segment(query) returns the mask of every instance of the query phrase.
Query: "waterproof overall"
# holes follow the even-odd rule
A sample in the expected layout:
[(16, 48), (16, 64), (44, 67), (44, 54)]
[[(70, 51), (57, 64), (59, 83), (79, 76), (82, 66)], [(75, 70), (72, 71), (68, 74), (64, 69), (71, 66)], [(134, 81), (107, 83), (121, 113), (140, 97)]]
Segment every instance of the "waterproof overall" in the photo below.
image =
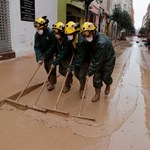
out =
[[(68, 68), (72, 57), (72, 52), (70, 48), (69, 47), (69, 43), (68, 39), (66, 35), (64, 35), (63, 40), (60, 42), (61, 41), (57, 40), (57, 55), (55, 61), (53, 62), (54, 66), (60, 65), (59, 66), (59, 73), (64, 76), (66, 75), (67, 71)], [(72, 81), (73, 81), (72, 76), (73, 78), (73, 74), (70, 72), (68, 75), (67, 80), (66, 78), (65, 86), (69, 88), (67, 89), (70, 89)]]
[(86, 53), (87, 47), (85, 40), (81, 35), (82, 34), (78, 33), (78, 37), (75, 44), (72, 43), (72, 49), (75, 55), (74, 60), (72, 64), (74, 72), (74, 73), (76, 77), (79, 81), (80, 83), (80, 87), (79, 91), (82, 92), (83, 92), (86, 80), (86, 75), (88, 70), (89, 64), (89, 62), (90, 58), (89, 60), (87, 56), (86, 58), (87, 51)]
[(89, 43), (88, 44), (89, 49), (88, 50), (91, 55), (91, 65), (89, 70), (88, 73), (89, 76), (94, 75), (93, 80), (93, 87), (94, 85), (95, 89), (99, 89), (101, 88), (103, 84), (102, 82), (103, 82), (107, 85), (111, 85), (113, 81), (112, 77), (111, 76), (114, 68), (116, 56), (115, 57), (115, 52), (111, 42), (109, 38), (103, 34), (99, 33), (100, 32), (95, 31), (95, 33), (93, 41)]
[[(42, 35), (40, 35), (36, 32), (35, 36), (34, 47), (36, 58), (37, 62), (41, 60), (44, 60), (44, 66), (47, 73), (47, 75), (50, 69), (51, 64), (53, 61), (54, 56), (56, 52), (56, 41), (55, 36), (51, 29), (47, 27), (44, 31)], [(50, 74), (48, 78), (49, 82), (52, 84), (56, 84), (56, 69), (53, 69)]]

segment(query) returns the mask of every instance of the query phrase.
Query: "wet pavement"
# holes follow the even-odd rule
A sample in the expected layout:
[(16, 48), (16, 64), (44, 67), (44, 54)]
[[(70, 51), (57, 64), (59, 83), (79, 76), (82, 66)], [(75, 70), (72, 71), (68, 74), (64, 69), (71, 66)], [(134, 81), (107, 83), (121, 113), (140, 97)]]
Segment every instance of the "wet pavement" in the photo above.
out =
[[(91, 103), (91, 99), (94, 94), (94, 90), (92, 86), (92, 78), (89, 79), (87, 87), (86, 98), (84, 101), (81, 116), (95, 118), (95, 122), (54, 113), (43, 113), (28, 109), (25, 112), (15, 107), (5, 104), (0, 107), (0, 116), (1, 120), (0, 129), (0, 143), (3, 150), (13, 149), (16, 150), (25, 149), (32, 150), (34, 149), (39, 150), (46, 150), (50, 149), (57, 150), (131, 150), (150, 150), (150, 81), (149, 77), (150, 73), (150, 54), (140, 39), (135, 38), (128, 38), (128, 40), (120, 43), (116, 48), (117, 62), (113, 74), (113, 84), (111, 88), (111, 93), (107, 96), (104, 95), (105, 85), (102, 89), (101, 100), (95, 103)], [(0, 62), (0, 69), (1, 75), (0, 80), (1, 84), (0, 93), (0, 101), (22, 90), (36, 69), (37, 65), (34, 58), (32, 57), (24, 57), (2, 62)], [(78, 114), (81, 101), (78, 94), (79, 84), (75, 78), (70, 92), (66, 94), (62, 94), (58, 106), (58, 110), (69, 112), (72, 116)], [(62, 76), (58, 76), (57, 84), (54, 91), (50, 92), (45, 88), (37, 104), (40, 107), (45, 107), (51, 109), (55, 108), (57, 98), (61, 88), (64, 79)], [(21, 98), (20, 102), (25, 104), (34, 105), (39, 93), (41, 87), (34, 90)], [(32, 82), (30, 86), (38, 84), (44, 81), (46, 77), (45, 70), (41, 67)], [(139, 39), (139, 43), (135, 42)]]

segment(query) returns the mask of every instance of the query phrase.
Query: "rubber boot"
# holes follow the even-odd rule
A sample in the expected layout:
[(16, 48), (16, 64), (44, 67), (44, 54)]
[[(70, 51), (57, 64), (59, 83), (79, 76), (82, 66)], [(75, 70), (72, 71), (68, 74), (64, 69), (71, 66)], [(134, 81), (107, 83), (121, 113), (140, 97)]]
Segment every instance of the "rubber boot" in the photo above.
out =
[(51, 84), (50, 81), (47, 85), (47, 89), (48, 91), (52, 91), (54, 88), (54, 84)]
[(108, 95), (110, 92), (110, 85), (106, 85), (105, 91), (105, 95)]
[(69, 74), (66, 80), (65, 85), (62, 92), (65, 93), (69, 92), (71, 87), (71, 86), (73, 80), (72, 79), (72, 74)]
[(47, 85), (47, 89), (48, 91), (52, 91), (55, 87), (54, 88), (54, 84), (56, 84), (56, 76), (52, 75), (50, 75), (49, 79), (49, 83)]
[(92, 102), (95, 102), (99, 100), (100, 98), (100, 94), (101, 90), (99, 89), (95, 89), (95, 94), (93, 98), (92, 97)]
[(70, 87), (65, 85), (62, 92), (65, 93), (66, 93), (70, 91)]

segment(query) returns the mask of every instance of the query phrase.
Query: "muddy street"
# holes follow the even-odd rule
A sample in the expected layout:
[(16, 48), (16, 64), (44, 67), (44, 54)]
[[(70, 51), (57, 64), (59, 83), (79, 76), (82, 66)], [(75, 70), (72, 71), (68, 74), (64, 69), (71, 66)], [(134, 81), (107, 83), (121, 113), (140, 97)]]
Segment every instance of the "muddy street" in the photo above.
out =
[[(92, 78), (88, 80), (86, 95), (81, 112), (82, 116), (93, 118), (95, 118), (95, 122), (88, 120), (73, 117), (70, 115), (77, 115), (79, 111), (81, 100), (78, 93), (79, 85), (78, 81), (74, 78), (72, 87), (69, 93), (61, 95), (57, 109), (62, 111), (69, 112), (69, 116), (51, 112), (47, 113), (42, 113), (31, 109), (23, 110), (17, 107), (7, 104), (0, 103), (0, 116), (1, 120), (0, 127), (0, 144), (2, 149), (6, 150), (10, 149), (15, 150), (35, 150), (49, 150), (47, 149), (56, 150), (131, 150), (150, 150), (150, 81), (149, 77), (150, 73), (150, 54), (141, 39), (134, 37), (132, 38), (128, 38), (127, 41), (121, 41), (120, 44), (115, 47), (117, 59), (113, 75), (113, 82), (109, 96), (104, 95), (105, 86), (102, 87), (101, 100), (95, 103), (90, 102), (94, 94), (94, 89), (92, 85)], [(30, 57), (18, 58), (13, 60), (0, 62), (0, 70), (1, 74), (0, 79), (1, 84), (0, 91), (0, 101), (2, 101), (18, 92), (22, 90), (29, 80), (37, 66), (35, 60), (32, 56)], [(37, 103), (37, 106), (44, 108), (54, 109), (64, 78), (58, 74), (56, 87), (54, 91), (48, 92), (45, 87)], [(41, 86), (29, 92), (19, 99), (21, 103), (29, 105), (34, 105), (38, 97), (41, 87)], [(30, 86), (36, 85), (41, 83), (45, 80), (46, 76), (44, 69), (40, 68)], [(135, 42), (139, 39), (139, 43)], [(15, 95), (12, 99), (15, 100)]]

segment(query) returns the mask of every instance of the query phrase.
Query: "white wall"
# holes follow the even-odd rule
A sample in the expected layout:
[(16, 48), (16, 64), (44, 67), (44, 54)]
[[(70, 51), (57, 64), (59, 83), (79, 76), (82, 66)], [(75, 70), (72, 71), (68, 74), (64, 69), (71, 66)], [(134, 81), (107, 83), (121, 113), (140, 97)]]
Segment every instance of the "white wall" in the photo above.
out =
[(115, 5), (116, 4), (120, 4), (122, 8), (123, 1), (125, 0), (113, 0), (113, 4), (112, 4), (114, 9)]
[[(34, 52), (33, 45), (34, 47), (34, 39), (35, 29), (33, 26), (33, 22), (23, 21), (21, 21), (20, 10), (20, 0), (9, 0), (10, 6), (10, 16), (11, 34), (11, 38), (12, 50), (16, 52), (16, 56), (22, 56), (27, 55)], [(35, 16), (36, 18), (41, 17), (46, 15), (48, 18), (50, 22), (49, 23), (49, 27), (51, 27), (57, 20), (57, 9), (58, 3), (57, 5), (57, 0), (35, 0)]]

